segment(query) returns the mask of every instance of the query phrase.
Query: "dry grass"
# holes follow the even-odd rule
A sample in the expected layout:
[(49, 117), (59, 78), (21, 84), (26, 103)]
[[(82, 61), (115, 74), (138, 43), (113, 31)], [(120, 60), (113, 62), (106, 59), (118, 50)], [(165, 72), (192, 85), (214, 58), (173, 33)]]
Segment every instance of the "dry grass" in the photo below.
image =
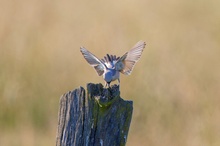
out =
[(103, 82), (102, 78), (98, 77), (95, 72), (85, 61), (79, 51), (79, 46), (84, 46), (101, 58), (107, 52), (114, 54), (121, 55), (135, 44), (138, 40), (144, 40), (148, 43), (140, 61), (136, 66), (131, 76), (127, 77), (122, 76), (121, 83), (121, 93), (124, 98), (134, 101), (134, 112), (127, 144), (128, 146), (139, 145), (162, 146), (160, 145), (175, 146), (220, 146), (220, 140), (220, 89), (220, 15), (219, 2), (214, 0), (208, 1), (201, 0), (191, 1), (147, 1), (141, 0), (124, 1), (52, 1), (10, 1), (2, 0), (0, 4), (0, 111), (0, 145), (9, 146), (42, 146), (55, 145), (58, 105), (60, 95), (81, 85), (85, 87), (87, 82)]

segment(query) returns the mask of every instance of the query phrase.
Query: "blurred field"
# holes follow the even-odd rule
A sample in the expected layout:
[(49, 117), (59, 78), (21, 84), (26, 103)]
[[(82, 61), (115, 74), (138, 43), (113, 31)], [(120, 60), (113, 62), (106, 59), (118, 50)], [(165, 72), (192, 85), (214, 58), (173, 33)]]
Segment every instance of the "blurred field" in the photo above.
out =
[(131, 48), (134, 44), (140, 40), (146, 41), (148, 45), (130, 77), (121, 76), (121, 96), (125, 99), (134, 101), (134, 111), (128, 139), (127, 146), (206, 146), (220, 146), (220, 8), (220, 1), (214, 0), (177, 1), (173, 0), (163, 1), (146, 1), (142, 0), (120, 1), (41, 1), (33, 0), (11, 1), (1, 0), (0, 5), (0, 146), (55, 146), (59, 98), (63, 93), (81, 86), (85, 87), (87, 82), (104, 83), (101, 77), (97, 76), (95, 72), (84, 60), (79, 50), (79, 46), (84, 46), (99, 57), (104, 56), (107, 52), (112, 54), (121, 55)]

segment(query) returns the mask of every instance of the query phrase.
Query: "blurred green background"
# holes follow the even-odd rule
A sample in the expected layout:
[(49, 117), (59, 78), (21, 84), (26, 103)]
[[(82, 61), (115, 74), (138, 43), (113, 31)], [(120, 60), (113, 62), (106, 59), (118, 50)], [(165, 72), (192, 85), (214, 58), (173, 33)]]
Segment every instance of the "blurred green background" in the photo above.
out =
[(121, 95), (125, 100), (134, 100), (134, 108), (133, 117), (126, 146), (142, 145), (154, 146), (220, 146), (220, 1), (214, 0), (204, 1), (206, 0), (182, 1), (170, 0), (164, 1), (160, 0), (100, 1), (75, 1), (23, 0), (19, 1), (1, 0), (0, 5), (0, 146), (55, 146), (59, 103), (59, 98), (63, 93), (81, 86), (86, 87), (86, 83), (90, 82), (97, 83), (105, 83), (86, 62), (79, 51), (79, 47), (83, 46), (101, 58), (107, 53), (122, 55), (140, 40), (146, 41), (147, 45), (140, 60), (135, 67), (131, 76), (121, 76)]

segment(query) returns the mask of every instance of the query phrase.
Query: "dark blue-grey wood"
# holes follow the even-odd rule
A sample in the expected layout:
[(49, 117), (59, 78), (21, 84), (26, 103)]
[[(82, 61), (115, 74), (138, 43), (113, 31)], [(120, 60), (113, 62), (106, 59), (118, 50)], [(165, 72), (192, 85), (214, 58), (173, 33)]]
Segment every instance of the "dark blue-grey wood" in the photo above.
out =
[(72, 91), (70, 91), (62, 96), (60, 100), (60, 105), (56, 146), (125, 146), (128, 135), (129, 128), (132, 116), (133, 106), (133, 101), (124, 101), (120, 96), (119, 86), (114, 85), (110, 88), (106, 89), (100, 84), (96, 84), (88, 83), (87, 86), (87, 95), (85, 94), (85, 90), (81, 87)]

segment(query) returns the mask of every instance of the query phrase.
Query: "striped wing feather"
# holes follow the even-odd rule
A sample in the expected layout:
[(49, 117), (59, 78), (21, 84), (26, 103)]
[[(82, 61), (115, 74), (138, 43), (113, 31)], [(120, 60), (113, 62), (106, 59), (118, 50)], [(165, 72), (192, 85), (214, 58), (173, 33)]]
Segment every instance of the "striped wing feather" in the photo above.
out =
[(81, 47), (80, 50), (86, 61), (93, 67), (94, 67), (100, 77), (104, 72), (104, 67), (105, 67), (101, 60), (100, 61), (97, 57), (87, 50), (85, 48)]
[(116, 66), (116, 69), (120, 71), (122, 73), (126, 75), (130, 75), (136, 63), (140, 58), (144, 48), (146, 44), (144, 43), (146, 42), (140, 41), (131, 49), (131, 50), (127, 52), (121, 57), (120, 58), (117, 62), (115, 66)]

